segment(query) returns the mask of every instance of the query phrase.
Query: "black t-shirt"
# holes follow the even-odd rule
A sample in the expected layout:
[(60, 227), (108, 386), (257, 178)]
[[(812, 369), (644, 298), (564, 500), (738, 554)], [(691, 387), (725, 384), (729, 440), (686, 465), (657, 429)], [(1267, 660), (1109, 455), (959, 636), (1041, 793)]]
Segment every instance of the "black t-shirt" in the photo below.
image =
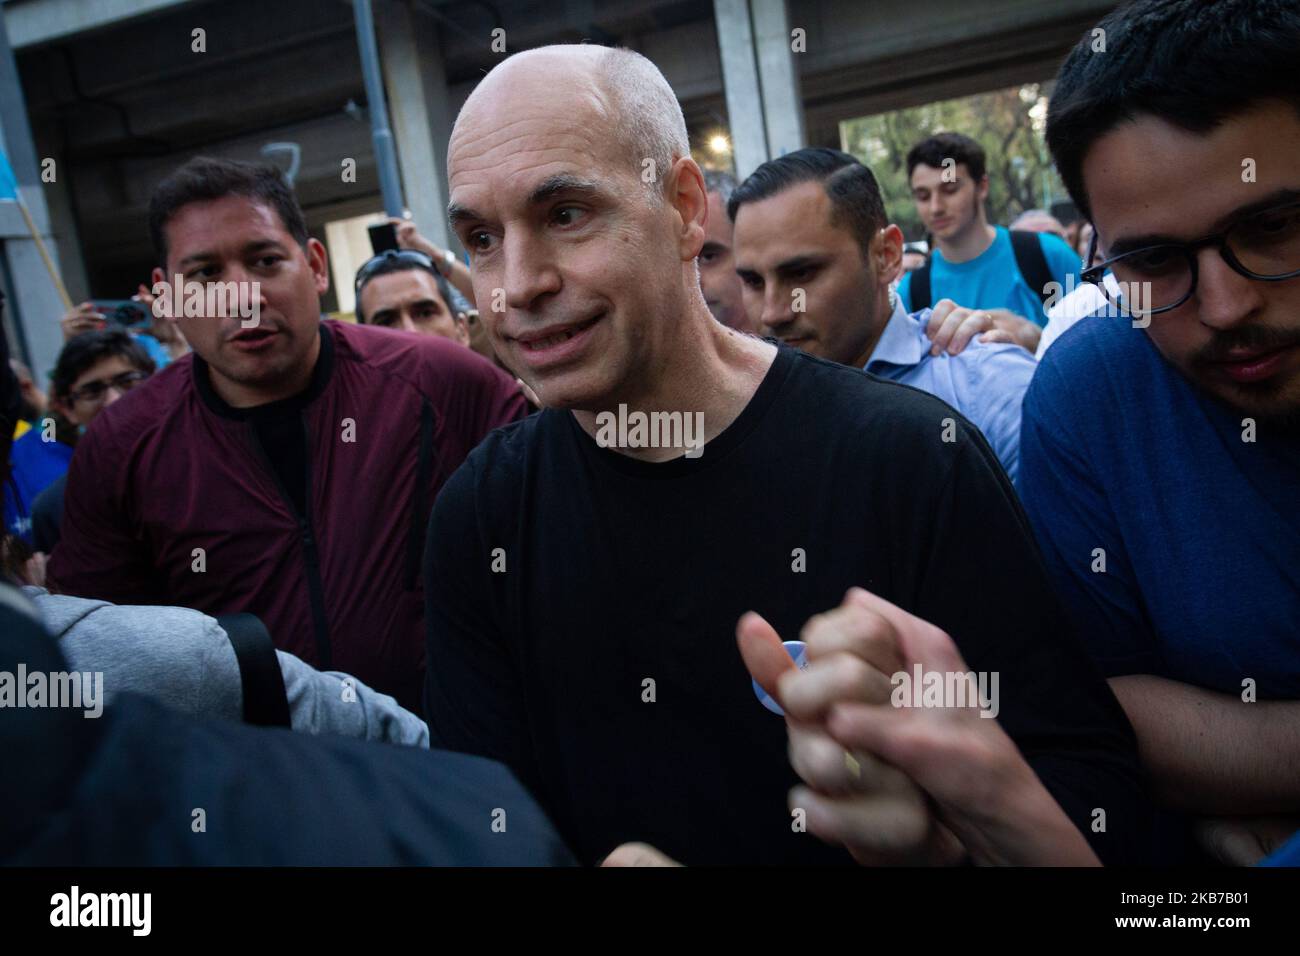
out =
[[(322, 388), (332, 363), (333, 341), (322, 324), (320, 331), (321, 350), (307, 386), (298, 394), (279, 400), (252, 407), (233, 408), (213, 392), (212, 398), (228, 416), (247, 421), (253, 427), (257, 440), (284, 492), (288, 496), (300, 518), (308, 518), (307, 501), (308, 452), (306, 427), (302, 415), (303, 410)], [(195, 355), (195, 375), (206, 377), (208, 373), (206, 365)]]
[(299, 517), (307, 515), (306, 503), (307, 449), (306, 430), (301, 415), (305, 402), (302, 395), (249, 409), (248, 419), (255, 429), (258, 440), (281, 484), (293, 503)]
[[(429, 646), (425, 697), (433, 746), (492, 756), (510, 765), (542, 802), (583, 862), (595, 862), (623, 841), (644, 840), (685, 863), (848, 863), (847, 853), (795, 828), (786, 793), (798, 781), (788, 762), (786, 724), (759, 704), (736, 646), (735, 623), (749, 609), (762, 613), (785, 639), (795, 639), (810, 616), (839, 606), (849, 586), (860, 585), (948, 631), (973, 671), (998, 671), (1000, 720), (1049, 789), (1105, 860), (1132, 858), (1146, 822), (1133, 738), (1123, 712), (1063, 618), (1011, 485), (978, 430), (929, 394), (784, 348), (741, 415), (696, 458), (649, 464), (597, 446), (568, 412), (552, 409), (490, 435), (444, 487), (431, 520), (425, 566)], [(1094, 808), (1105, 809), (1106, 832), (1093, 832)]]

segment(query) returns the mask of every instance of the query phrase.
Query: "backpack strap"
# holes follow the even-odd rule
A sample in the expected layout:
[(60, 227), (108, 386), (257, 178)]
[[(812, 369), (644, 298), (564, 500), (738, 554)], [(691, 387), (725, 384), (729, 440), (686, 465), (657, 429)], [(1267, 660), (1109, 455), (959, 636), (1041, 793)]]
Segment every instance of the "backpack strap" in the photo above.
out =
[(927, 257), (925, 263), (918, 269), (914, 270), (911, 274), (909, 289), (909, 311), (915, 313), (931, 306), (931, 258)]
[[(1050, 271), (1039, 234), (1033, 232), (1018, 230), (1010, 230), (1010, 236), (1018, 269), (1028, 285), (1039, 297), (1045, 312), (1050, 294), (1046, 286), (1055, 281)], [(1036, 321), (1036, 317), (1027, 317), (1032, 321)]]
[(245, 723), (260, 726), (291, 727), (286, 688), (273, 642), (264, 624), (257, 616), (246, 612), (217, 616), (218, 623), (226, 633), (235, 652), (239, 667), (243, 701), (243, 717)]

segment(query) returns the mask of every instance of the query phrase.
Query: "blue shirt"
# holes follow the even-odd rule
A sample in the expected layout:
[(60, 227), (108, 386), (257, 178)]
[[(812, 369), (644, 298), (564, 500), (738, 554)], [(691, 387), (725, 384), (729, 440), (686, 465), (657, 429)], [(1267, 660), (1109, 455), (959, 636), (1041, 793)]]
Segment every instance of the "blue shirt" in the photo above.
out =
[[(949, 263), (936, 246), (931, 257), (931, 303), (947, 298), (964, 307), (975, 309), (1005, 308), (1041, 326), (1047, 322), (1041, 297), (1032, 289), (1019, 271), (1009, 233), (1005, 227), (997, 226), (995, 239), (988, 249), (972, 260), (960, 263)], [(1066, 242), (1052, 234), (1040, 232), (1039, 237), (1050, 274), (1062, 287), (1062, 294), (1078, 285), (1081, 266), (1079, 257)], [(910, 292), (911, 276), (909, 272), (899, 285), (898, 292), (907, 311), (912, 311)]]
[(67, 470), (73, 453), (73, 448), (58, 441), (42, 442), (42, 429), (40, 421), (13, 443), (11, 451), (11, 480), (4, 485), (4, 523), (7, 530), (31, 545), (31, 507), (37, 495)]
[(931, 356), (925, 330), (931, 314), (929, 308), (909, 316), (898, 303), (864, 368), (874, 375), (911, 386), (938, 397), (958, 411), (981, 431), (1014, 481), (1018, 470), (1021, 402), (1037, 367), (1033, 356), (1017, 345), (971, 342), (960, 354)]
[[(1070, 329), (1045, 353), (1024, 402), (1019, 490), (1060, 596), (1072, 612), (1079, 633), (1108, 676), (1151, 674), (1240, 696), (1245, 678), (1254, 680), (1257, 698), (1300, 699), (1300, 434), (1257, 419), (1254, 442), (1243, 441), (1245, 416), (1197, 389), (1164, 360), (1143, 331), (1124, 319), (1093, 315)], [(1105, 570), (1100, 569), (1098, 549), (1104, 550)]]
[(171, 359), (170, 355), (157, 338), (147, 332), (134, 335), (134, 340), (143, 347), (155, 364), (156, 370), (160, 371), (170, 363)]

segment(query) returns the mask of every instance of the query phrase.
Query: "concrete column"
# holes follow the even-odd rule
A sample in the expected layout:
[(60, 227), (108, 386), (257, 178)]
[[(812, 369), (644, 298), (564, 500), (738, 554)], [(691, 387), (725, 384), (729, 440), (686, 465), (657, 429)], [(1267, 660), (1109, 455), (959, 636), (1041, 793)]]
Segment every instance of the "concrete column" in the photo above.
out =
[(798, 78), (791, 48), (790, 28), (784, 0), (713, 0), (736, 174), (741, 181), (763, 162), (804, 146), (804, 125)]
[(738, 180), (742, 180), (769, 157), (766, 128), (763, 117), (762, 98), (748, 0), (714, 0), (715, 18), (735, 170)]
[[(3, 249), (3, 270), (12, 295), (6, 307), (6, 325), (17, 334), (11, 344), (11, 351), (27, 361), (42, 387), (63, 345), (59, 321), (66, 309), (15, 202), (0, 202), (6, 208), (0, 212), (0, 245)], [(0, 17), (0, 143), (14, 172), (19, 194), (58, 269), (57, 248), (50, 233), (48, 212), (40, 178), (40, 170), (16, 68), (2, 17)]]
[(763, 96), (763, 110), (770, 159), (804, 147), (805, 141), (802, 102), (792, 48), (791, 29), (784, 0), (750, 0), (756, 56)]
[(396, 143), (405, 199), (419, 231), (438, 246), (456, 248), (445, 221), (448, 196), (446, 172), (446, 151), (454, 119), (447, 88), (444, 65), (434, 19), (411, 4), (382, 0), (375, 5), (375, 19), (393, 133)]

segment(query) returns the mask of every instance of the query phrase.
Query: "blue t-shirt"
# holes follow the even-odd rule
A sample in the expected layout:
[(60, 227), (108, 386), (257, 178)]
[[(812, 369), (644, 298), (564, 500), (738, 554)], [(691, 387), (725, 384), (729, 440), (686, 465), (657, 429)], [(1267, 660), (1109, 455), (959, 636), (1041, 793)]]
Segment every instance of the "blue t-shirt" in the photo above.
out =
[(1258, 698), (1300, 699), (1300, 431), (1256, 419), (1252, 442), (1245, 416), (1197, 389), (1162, 358), (1145, 333), (1125, 319), (1093, 315), (1069, 330), (1044, 354), (1023, 405), (1018, 489), (1059, 593), (1071, 611), (1079, 633), (1108, 676), (1151, 674), (1240, 696), (1245, 678), (1253, 679)]
[(4, 485), (4, 518), (5, 528), (31, 545), (31, 509), (37, 495), (67, 470), (73, 453), (73, 448), (58, 441), (42, 442), (42, 423), (38, 423), (13, 443), (11, 451), (11, 480)]
[(140, 344), (155, 363), (156, 371), (160, 371), (170, 363), (171, 359), (170, 355), (156, 337), (147, 333), (134, 334), (135, 341)]
[[(932, 253), (930, 279), (931, 305), (944, 298), (952, 299), (957, 305), (974, 309), (1006, 308), (1043, 327), (1046, 323), (1042, 300), (1021, 274), (1017, 265), (1009, 232), (1005, 227), (997, 226), (995, 239), (988, 249), (972, 260), (955, 264), (948, 262), (936, 247)], [(1079, 285), (1080, 259), (1065, 241), (1050, 233), (1040, 233), (1039, 237), (1050, 275), (1062, 286), (1062, 295)], [(911, 272), (902, 279), (897, 291), (907, 312), (913, 312), (910, 293), (911, 277)]]

